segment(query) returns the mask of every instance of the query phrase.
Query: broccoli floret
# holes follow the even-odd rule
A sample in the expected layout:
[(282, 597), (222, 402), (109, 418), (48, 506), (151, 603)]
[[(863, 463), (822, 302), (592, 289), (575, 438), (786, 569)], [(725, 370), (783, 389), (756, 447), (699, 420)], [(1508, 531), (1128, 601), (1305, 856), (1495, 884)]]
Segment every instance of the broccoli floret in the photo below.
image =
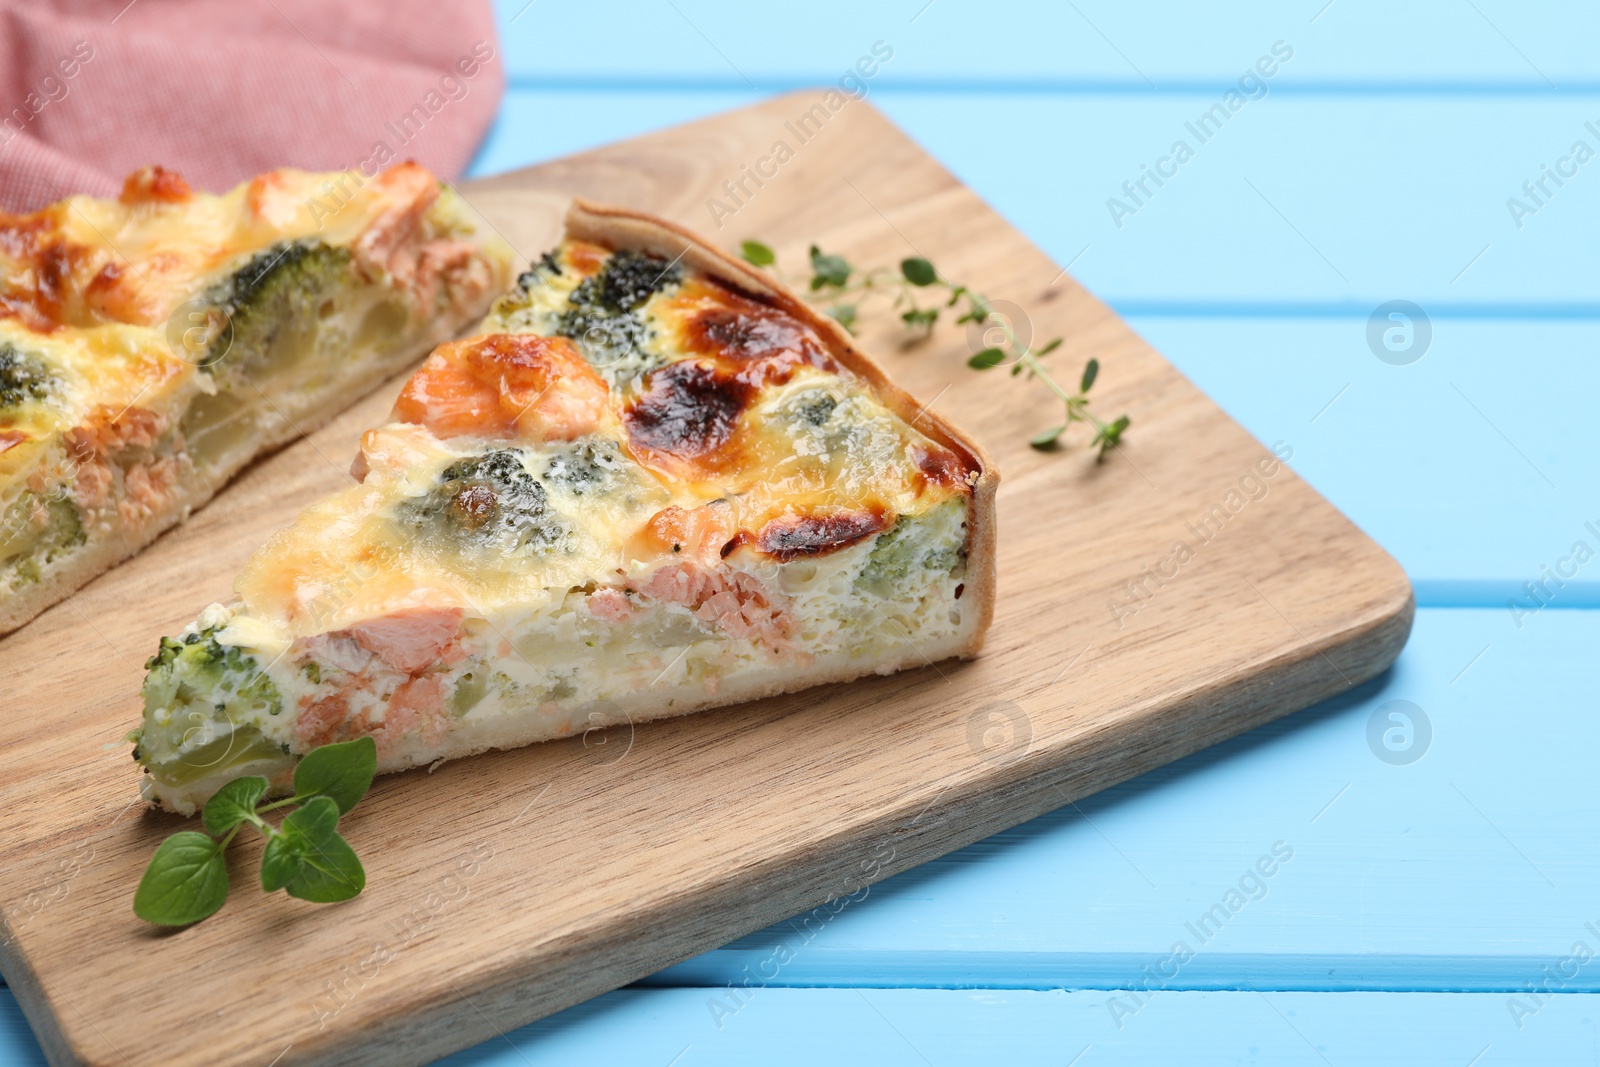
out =
[(826, 423), (838, 405), (838, 399), (826, 391), (812, 389), (796, 399), (793, 406), (794, 414), (805, 424), (812, 427), (821, 427)]
[(587, 441), (551, 456), (543, 476), (550, 484), (564, 488), (577, 496), (610, 485), (616, 471), (623, 465), (618, 443), (606, 437)]
[[(3, 526), (0, 530), (0, 566), (12, 565), (11, 587), (15, 589), (40, 581), (46, 566), (86, 542), (87, 537), (78, 508), (68, 499), (55, 494), (47, 498), (31, 492), (24, 492), (6, 513)], [(42, 524), (34, 517), (41, 502), (46, 513)]]
[(230, 301), (234, 306), (236, 315), (252, 316), (258, 314), (264, 302), (275, 299), (287, 290), (322, 285), (329, 271), (342, 271), (348, 267), (350, 256), (349, 249), (333, 247), (319, 241), (282, 242), (257, 254), (230, 278)]
[(38, 356), (21, 351), (9, 342), (0, 342), (0, 408), (14, 407), (30, 400), (40, 400), (48, 396), (55, 382), (48, 368)]
[(223, 627), (212, 626), (185, 635), (181, 640), (163, 636), (157, 653), (146, 661), (145, 668), (150, 672), (165, 670), (184, 684), (218, 693), (234, 694), (253, 705), (261, 705), (273, 715), (282, 713), (282, 701), (276, 686), (262, 668), (255, 655), (236, 646), (223, 644), (215, 636)]
[(458, 717), (464, 715), (482, 701), (488, 690), (489, 678), (488, 672), (481, 667), (464, 672), (457, 680), (456, 685), (450, 699), (450, 707), (454, 715)]
[(218, 641), (219, 626), (211, 626), (178, 638), (162, 637), (157, 653), (146, 662), (147, 675), (143, 688), (145, 712), (136, 740), (135, 758), (168, 784), (179, 784), (222, 772), (233, 766), (256, 760), (282, 758), (277, 745), (264, 737), (258, 724), (262, 713), (279, 716), (284, 708), (280, 692), (254, 653)]
[(965, 564), (965, 546), (958, 542), (942, 542), (921, 536), (932, 524), (925, 519), (913, 519), (902, 515), (893, 527), (878, 536), (862, 569), (855, 582), (856, 590), (881, 597), (891, 597), (908, 578), (920, 571), (951, 572)]
[(640, 354), (640, 347), (649, 333), (646, 324), (635, 314), (613, 314), (587, 307), (575, 307), (561, 313), (556, 323), (556, 332), (577, 342), (580, 351), (590, 363), (599, 368), (614, 367)]
[(425, 495), (402, 504), (401, 519), (423, 533), (452, 546), (511, 553), (526, 551), (547, 551), (566, 539), (567, 528), (548, 506), (545, 487), (524, 468), (520, 451), (499, 449), (455, 462), (441, 473), (438, 485)]
[(563, 272), (553, 250), (542, 253), (538, 261), (530, 265), (530, 269), (517, 277), (517, 286), (525, 292), (542, 283), (545, 277), (560, 277)]
[(556, 332), (577, 342), (586, 359), (599, 368), (611, 368), (614, 377), (643, 373), (651, 362), (639, 349), (650, 331), (639, 311), (652, 295), (681, 281), (681, 272), (677, 265), (661, 258), (630, 251), (614, 253), (598, 273), (582, 281), (569, 296), (569, 307), (557, 319)]
[(581, 282), (570, 297), (572, 305), (593, 307), (614, 314), (636, 311), (655, 293), (680, 281), (681, 273), (677, 265), (662, 258), (631, 251), (623, 251), (612, 255), (599, 272)]
[[(315, 240), (281, 242), (255, 255), (226, 281), (206, 294), (209, 301), (224, 312), (228, 324), (214, 338), (201, 366), (212, 370), (225, 359), (249, 370), (272, 362), (279, 338), (287, 333), (302, 341), (307, 332), (314, 329), (324, 302), (336, 297), (348, 284), (351, 254), (347, 248), (337, 248)], [(297, 343), (294, 355), (305, 347)]]

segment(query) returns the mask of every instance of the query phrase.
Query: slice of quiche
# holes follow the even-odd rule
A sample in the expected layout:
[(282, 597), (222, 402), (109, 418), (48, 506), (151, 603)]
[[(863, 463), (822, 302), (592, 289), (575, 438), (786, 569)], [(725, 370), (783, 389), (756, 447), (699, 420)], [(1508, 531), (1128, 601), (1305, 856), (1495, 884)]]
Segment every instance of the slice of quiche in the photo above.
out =
[(118, 201), (72, 197), (29, 215), (0, 215), (0, 633), (11, 630), (143, 546), (202, 503), (251, 458), (308, 430), (478, 319), (513, 277), (512, 254), (454, 194), (418, 165), (404, 163), (376, 176), (274, 170), (219, 196), (193, 192), (173, 173), (152, 167), (129, 177)]
[(438, 347), (400, 393), (389, 424), (365, 433), (353, 471), (362, 481), (310, 507), (254, 556), (236, 582), (237, 601), (211, 607), (148, 662), (143, 723), (133, 736), (146, 798), (189, 814), (226, 780), (251, 773), (288, 789), (296, 759), (322, 743), (373, 736), (384, 772), (884, 672), (977, 652), (993, 611), (995, 473), (978, 447), (892, 384), (839, 326), (763, 275), (664, 221), (577, 201), (567, 219), (567, 236), (494, 305), (480, 335)]

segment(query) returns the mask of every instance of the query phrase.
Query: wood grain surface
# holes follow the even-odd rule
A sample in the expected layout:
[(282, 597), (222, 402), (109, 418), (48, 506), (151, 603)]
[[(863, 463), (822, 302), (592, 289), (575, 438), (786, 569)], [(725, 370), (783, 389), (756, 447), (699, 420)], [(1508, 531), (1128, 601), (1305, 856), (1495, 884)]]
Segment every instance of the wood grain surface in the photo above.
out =
[[(890, 314), (867, 314), (861, 338), (902, 385), (984, 442), (1000, 467), (1000, 597), (988, 647), (981, 658), (625, 729), (383, 778), (342, 827), (368, 867), (367, 891), (344, 905), (312, 906), (254, 888), (259, 844), (233, 849), (233, 893), (223, 912), (186, 932), (158, 932), (132, 916), (131, 893), (154, 845), (182, 822), (135, 803), (136, 769), (121, 738), (137, 722), (143, 658), (228, 586), (245, 556), (305, 504), (343, 483), (360, 430), (384, 417), (399, 383), (392, 383), (313, 435), (252, 467), (189, 523), (0, 643), (7, 712), (0, 722), (3, 970), (55, 1064), (419, 1064), (628, 982), (769, 923), (857, 892), (863, 886), (1345, 689), (1385, 669), (1404, 643), (1413, 614), (1410, 585), (1392, 560), (1027, 241), (864, 102), (850, 102), (802, 145), (790, 127), (822, 94), (808, 91), (461, 189), (527, 258), (554, 242), (568, 197), (578, 194), (661, 213), (728, 245), (759, 235), (797, 268), (811, 240), (867, 263), (924, 254), (951, 276), (1025, 309), (1036, 338), (1067, 337), (1052, 360), (1072, 373), (1092, 354), (1101, 360), (1096, 410), (1133, 416), (1127, 445), (1099, 466), (1085, 453), (1037, 454), (1025, 439), (1060, 413), (1044, 388), (963, 366), (977, 340), (946, 323), (930, 341), (905, 348)], [(794, 154), (718, 228), (705, 203), (782, 140)]]

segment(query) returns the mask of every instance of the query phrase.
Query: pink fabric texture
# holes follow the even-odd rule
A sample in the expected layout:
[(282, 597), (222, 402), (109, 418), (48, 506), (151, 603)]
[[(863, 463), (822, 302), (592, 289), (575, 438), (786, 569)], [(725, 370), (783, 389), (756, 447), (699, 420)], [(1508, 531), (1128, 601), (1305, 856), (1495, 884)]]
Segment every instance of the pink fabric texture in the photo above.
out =
[(456, 178), (466, 167), (494, 116), (505, 83), (489, 0), (132, 0), (0, 0), (0, 211), (29, 211), (73, 193), (115, 196), (128, 172), (156, 163), (182, 175), (196, 189), (222, 191), (260, 172), (286, 165), (315, 171), (357, 167), (371, 174), (393, 162), (411, 158), (443, 177)]

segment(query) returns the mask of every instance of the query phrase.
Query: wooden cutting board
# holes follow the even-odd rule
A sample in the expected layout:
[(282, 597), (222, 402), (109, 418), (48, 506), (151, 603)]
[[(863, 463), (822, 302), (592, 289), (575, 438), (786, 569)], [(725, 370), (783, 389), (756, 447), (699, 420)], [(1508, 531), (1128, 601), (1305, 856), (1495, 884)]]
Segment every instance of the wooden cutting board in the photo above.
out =
[[(360, 430), (383, 420), (399, 384), (393, 381), (330, 425), (250, 469), (185, 526), (2, 642), (1, 965), (54, 1064), (417, 1064), (472, 1045), (1322, 699), (1382, 672), (1404, 644), (1412, 618), (1411, 590), (1397, 564), (1023, 237), (866, 103), (850, 102), (802, 145), (790, 124), (823, 96), (809, 91), (462, 188), (527, 259), (553, 243), (573, 193), (662, 213), (729, 245), (759, 236), (796, 269), (813, 240), (858, 262), (891, 264), (919, 252), (950, 276), (1027, 310), (1035, 338), (1066, 337), (1052, 361), (1073, 377), (1090, 355), (1102, 362), (1094, 409), (1133, 416), (1127, 445), (1098, 466), (1081, 448), (1053, 456), (1028, 449), (1026, 437), (1056, 420), (1060, 407), (1039, 385), (963, 366), (975, 342), (951, 323), (909, 348), (887, 310), (865, 314), (861, 337), (903, 385), (984, 442), (1000, 467), (1000, 590), (994, 626), (983, 657), (691, 716), (383, 778), (342, 827), (366, 863), (369, 887), (352, 903), (318, 907), (257, 890), (258, 841), (233, 849), (233, 893), (223, 912), (186, 932), (162, 933), (133, 917), (130, 896), (153, 847), (182, 821), (135, 804), (136, 770), (122, 737), (137, 722), (143, 659), (228, 586), (245, 556), (305, 504), (341, 485)], [(724, 190), (781, 142), (793, 151), (775, 175), (733, 201)]]

